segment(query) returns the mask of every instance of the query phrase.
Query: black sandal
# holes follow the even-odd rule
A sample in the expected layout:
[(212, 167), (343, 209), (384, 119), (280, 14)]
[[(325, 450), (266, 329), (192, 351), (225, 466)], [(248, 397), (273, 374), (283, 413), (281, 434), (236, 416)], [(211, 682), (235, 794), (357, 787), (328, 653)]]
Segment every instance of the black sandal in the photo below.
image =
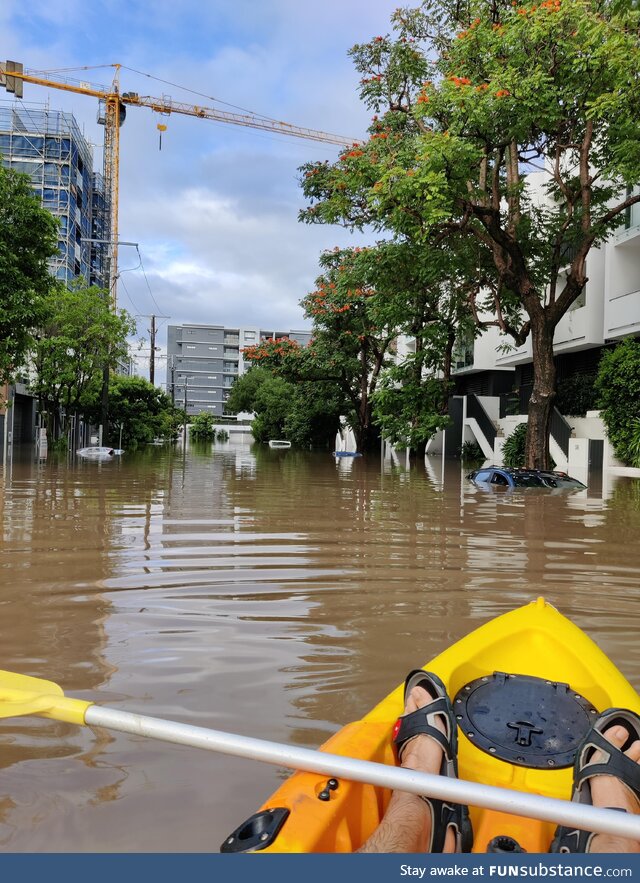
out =
[[(589, 780), (598, 775), (608, 775), (619, 779), (640, 801), (640, 765), (623, 754), (635, 740), (640, 740), (640, 716), (628, 710), (611, 708), (604, 711), (598, 717), (577, 750), (575, 762), (572, 801), (583, 804), (592, 805), (591, 789)], [(556, 830), (550, 849), (551, 853), (588, 853), (595, 833), (586, 831), (559, 826)], [(629, 737), (622, 748), (618, 748), (605, 739), (604, 733), (612, 727), (621, 724), (629, 733)], [(605, 753), (605, 759), (598, 763), (589, 763), (590, 759), (597, 750)], [(628, 811), (622, 807), (606, 807), (622, 812)]]
[[(443, 683), (437, 675), (420, 669), (413, 671), (406, 677), (404, 695), (405, 701), (412, 688), (419, 685), (433, 697), (433, 701), (424, 707), (399, 717), (394, 727), (392, 738), (396, 757), (399, 763), (408, 741), (419, 735), (426, 735), (435, 740), (442, 750), (443, 756), (439, 774), (451, 778), (458, 778), (457, 751), (458, 745), (456, 720), (451, 703)], [(455, 852), (471, 852), (473, 837), (468, 807), (420, 795), (431, 811), (431, 836), (428, 853), (442, 853), (447, 832), (452, 827), (455, 835)], [(438, 716), (445, 724), (445, 734), (434, 724)]]

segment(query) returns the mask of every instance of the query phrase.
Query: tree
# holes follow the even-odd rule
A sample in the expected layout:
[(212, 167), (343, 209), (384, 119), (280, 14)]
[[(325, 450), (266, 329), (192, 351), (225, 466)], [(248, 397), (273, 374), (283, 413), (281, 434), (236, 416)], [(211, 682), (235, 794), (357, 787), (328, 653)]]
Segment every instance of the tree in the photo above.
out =
[[(311, 204), (302, 214), (304, 220), (381, 228), (431, 248), (445, 236), (469, 238), (478, 247), (482, 271), (478, 275), (476, 318), (482, 319), (482, 307), (491, 306), (494, 322), (520, 346), (531, 334), (534, 376), (527, 436), (526, 465), (532, 468), (549, 466), (548, 434), (555, 393), (553, 338), (558, 323), (585, 289), (587, 255), (623, 222), (625, 210), (640, 200), (640, 192), (626, 193), (640, 176), (639, 12), (626, 3), (613, 4), (597, 0), (544, 0), (540, 4), (501, 0), (467, 0), (463, 3), (429, 0), (419, 10), (398, 10), (393, 19), (396, 37), (382, 36), (352, 49), (365, 102), (382, 117), (374, 119), (367, 142), (344, 152), (336, 164), (318, 163), (304, 166), (303, 188)], [(535, 198), (530, 171), (538, 170), (544, 198)]]
[(268, 368), (253, 366), (250, 370), (236, 379), (226, 403), (226, 412), (233, 413), (244, 411), (257, 413), (252, 424), (252, 432), (256, 441), (267, 441), (272, 438), (285, 438), (298, 446), (325, 446), (334, 439), (339, 426), (342, 400), (330, 384), (310, 382), (290, 383), (274, 376)]
[(269, 371), (254, 364), (250, 369), (236, 378), (232, 386), (227, 400), (225, 404), (225, 413), (236, 414), (240, 412), (253, 413), (257, 392), (269, 375)]
[(47, 295), (61, 287), (48, 271), (47, 260), (57, 252), (57, 223), (52, 214), (42, 208), (40, 201), (34, 194), (28, 176), (0, 167), (0, 384), (9, 381), (24, 361), (34, 341), (34, 331), (45, 318)]
[[(115, 375), (111, 379), (109, 391), (109, 420), (108, 433), (111, 440), (119, 439), (122, 427), (122, 443), (125, 448), (130, 449), (150, 443), (156, 438), (174, 439), (177, 434), (177, 428), (181, 415), (172, 405), (169, 396), (144, 378), (136, 376)], [(96, 384), (92, 410), (95, 418), (98, 414), (101, 406), (100, 395), (100, 387)]]
[(77, 415), (92, 407), (100, 393), (105, 365), (112, 369), (128, 356), (127, 336), (135, 331), (135, 324), (125, 311), (114, 313), (110, 308), (105, 292), (99, 288), (80, 289), (57, 288), (49, 296), (46, 303), (47, 317), (41, 327), (35, 350), (36, 379), (31, 388), (41, 400), (41, 409), (54, 414)]
[[(414, 449), (419, 456), (423, 456), (427, 442), (437, 430), (448, 424), (448, 400), (451, 390), (451, 372), (454, 346), (458, 337), (473, 332), (473, 319), (468, 300), (476, 290), (477, 261), (472, 253), (465, 255), (461, 244), (455, 252), (446, 241), (431, 249), (403, 238), (378, 242), (374, 248), (358, 249), (350, 253), (349, 261), (361, 281), (376, 294), (370, 301), (370, 318), (380, 329), (394, 329), (393, 359), (382, 373), (372, 396), (373, 420), (382, 430), (384, 437), (393, 443)], [(397, 335), (407, 335), (413, 343), (408, 351), (400, 354), (395, 345)]]
[(327, 447), (335, 445), (336, 435), (340, 428), (340, 417), (343, 411), (343, 398), (339, 388), (334, 384), (311, 382), (302, 382), (294, 385), (293, 394), (285, 421), (283, 436), (297, 446), (304, 447)]
[(284, 427), (293, 390), (293, 386), (281, 377), (277, 377), (268, 369), (252, 367), (247, 373), (239, 377), (235, 381), (224, 409), (229, 413), (236, 413), (241, 410), (255, 413), (251, 426), (252, 435), (256, 441), (261, 442), (284, 437)]
[(365, 284), (362, 266), (358, 259), (360, 250), (335, 250), (322, 254), (320, 262), (325, 272), (316, 280), (316, 288), (301, 301), (307, 317), (313, 319), (313, 339), (306, 348), (289, 339), (268, 340), (245, 350), (245, 358), (263, 366), (292, 382), (312, 382), (337, 387), (341, 392), (344, 414), (355, 435), (358, 450), (363, 452), (372, 449), (377, 443), (377, 432), (372, 417), (372, 399), (383, 368), (388, 360), (389, 348), (396, 335), (395, 329), (388, 327), (378, 310), (381, 302), (374, 289)]

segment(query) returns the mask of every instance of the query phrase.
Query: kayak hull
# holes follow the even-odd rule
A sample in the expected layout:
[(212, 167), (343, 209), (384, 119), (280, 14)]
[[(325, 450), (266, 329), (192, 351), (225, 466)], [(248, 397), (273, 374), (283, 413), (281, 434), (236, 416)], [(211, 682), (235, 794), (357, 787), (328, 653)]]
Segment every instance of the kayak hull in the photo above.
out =
[[(422, 666), (440, 676), (452, 698), (477, 679), (489, 680), (495, 671), (567, 684), (589, 704), (591, 714), (609, 707), (625, 707), (640, 713), (640, 697), (622, 674), (589, 637), (542, 598), (489, 621)], [(391, 795), (388, 790), (340, 779), (336, 788), (328, 789), (326, 776), (297, 771), (263, 805), (262, 810), (279, 807), (290, 811), (273, 842), (262, 851), (292, 853), (323, 852), (352, 852), (358, 849), (380, 822)], [(573, 768), (534, 768), (502, 760), (481, 749), (463, 729), (459, 730), (459, 776), (463, 779), (550, 797), (570, 799)], [(403, 709), (403, 687), (402, 683), (359, 721), (346, 725), (320, 748), (335, 754), (394, 765), (390, 731)], [(511, 836), (528, 852), (547, 852), (554, 831), (553, 824), (470, 806), (474, 835), (474, 852), (484, 852), (493, 836)]]

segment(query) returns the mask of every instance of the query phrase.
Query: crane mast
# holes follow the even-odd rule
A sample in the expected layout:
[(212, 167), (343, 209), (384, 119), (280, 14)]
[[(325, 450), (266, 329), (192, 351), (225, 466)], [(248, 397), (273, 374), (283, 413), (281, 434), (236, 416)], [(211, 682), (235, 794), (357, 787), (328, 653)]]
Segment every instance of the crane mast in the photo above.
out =
[(111, 65), (116, 70), (110, 89), (85, 83), (68, 80), (46, 72), (24, 70), (22, 64), (12, 61), (0, 62), (0, 85), (19, 98), (23, 98), (23, 84), (28, 83), (97, 98), (104, 106), (104, 113), (101, 120), (104, 124), (103, 174), (105, 185), (105, 193), (110, 214), (108, 279), (108, 288), (111, 305), (115, 309), (117, 297), (118, 261), (118, 235), (120, 140), (120, 129), (128, 106), (146, 107), (155, 112), (165, 115), (176, 113), (198, 118), (273, 132), (305, 139), (347, 147), (359, 142), (353, 139), (250, 114), (235, 113), (208, 106), (193, 105), (174, 101), (170, 98), (154, 98), (150, 96), (141, 96), (136, 92), (120, 92), (119, 76), (121, 64)]

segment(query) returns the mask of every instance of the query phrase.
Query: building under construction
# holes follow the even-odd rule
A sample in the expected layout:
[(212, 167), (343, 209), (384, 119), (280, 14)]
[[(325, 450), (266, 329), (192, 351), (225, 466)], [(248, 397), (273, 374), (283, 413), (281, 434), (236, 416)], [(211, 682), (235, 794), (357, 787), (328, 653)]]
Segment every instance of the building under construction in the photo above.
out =
[(87, 285), (107, 286), (107, 242), (109, 235), (109, 210), (101, 175), (94, 172), (92, 147), (82, 133), (73, 115), (38, 105), (16, 103), (0, 103), (0, 159), (3, 165), (29, 175), (34, 192), (59, 222), (58, 254), (50, 260), (51, 273), (67, 284), (82, 278)]
[[(108, 284), (108, 240), (110, 227), (109, 208), (101, 175), (94, 172), (92, 147), (82, 133), (73, 115), (38, 105), (0, 102), (0, 162), (6, 167), (28, 175), (35, 194), (59, 222), (58, 251), (49, 261), (51, 274), (68, 285), (81, 278), (84, 284), (105, 288)], [(13, 406), (0, 415), (0, 445), (33, 441), (36, 423), (35, 413), (36, 403), (24, 383), (18, 382), (4, 393)], [(8, 415), (10, 419), (5, 440), (5, 425)]]

